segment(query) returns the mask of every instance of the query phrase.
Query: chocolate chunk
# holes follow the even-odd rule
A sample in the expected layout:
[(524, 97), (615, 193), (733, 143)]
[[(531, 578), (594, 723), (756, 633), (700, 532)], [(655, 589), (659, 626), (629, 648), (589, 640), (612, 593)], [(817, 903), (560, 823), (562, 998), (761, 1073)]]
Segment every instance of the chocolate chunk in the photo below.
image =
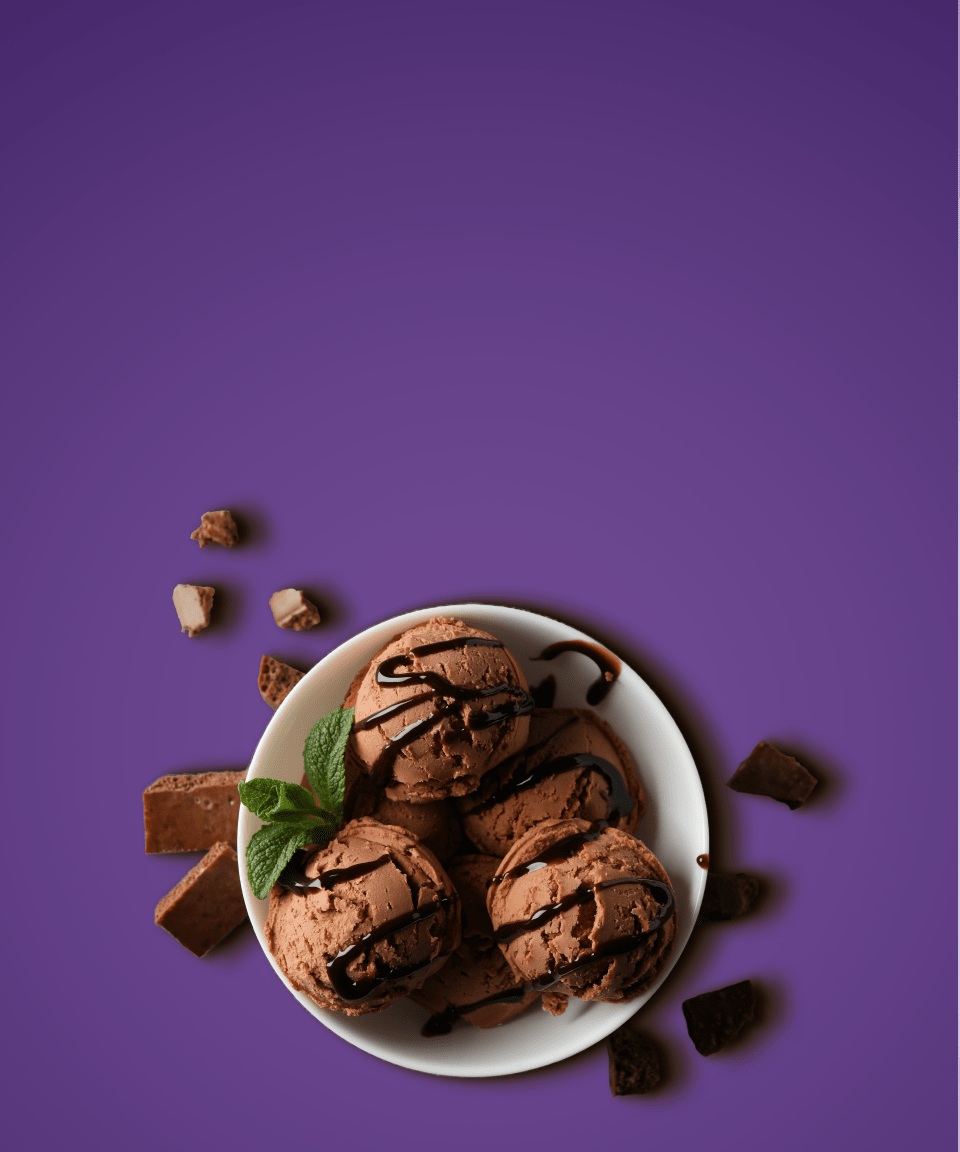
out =
[(211, 612), (215, 591), (213, 587), (178, 584), (173, 591), (173, 601), (181, 626), (181, 631), (186, 631), (191, 638), (209, 626)]
[(737, 792), (767, 796), (787, 804), (792, 809), (802, 806), (818, 782), (796, 759), (782, 753), (771, 744), (762, 740), (738, 768), (726, 785)]
[(706, 921), (719, 921), (732, 919), (743, 915), (747, 912), (759, 893), (760, 881), (755, 877), (744, 873), (732, 874), (724, 874), (709, 872), (707, 878), (706, 889), (700, 912), (700, 919)]
[(609, 1062), (609, 1078), (612, 1096), (647, 1093), (659, 1083), (661, 1074), (659, 1054), (651, 1039), (638, 1031), (628, 1023), (615, 1030), (607, 1039)]
[(247, 776), (244, 771), (168, 775), (160, 778), (143, 792), (146, 853), (161, 853), (206, 850), (221, 841), (236, 845), (240, 803), (237, 785)]
[(292, 689), (303, 678), (304, 673), (282, 662), (263, 655), (261, 661), (258, 679), (258, 687), (265, 702), (273, 709), (277, 709)]
[(302, 591), (290, 588), (275, 592), (270, 599), (270, 606), (276, 622), (279, 627), (298, 631), (308, 629), (320, 623), (320, 615), (317, 607), (304, 597)]
[(736, 1036), (747, 1023), (752, 1023), (755, 1017), (756, 997), (751, 981), (746, 980), (712, 992), (705, 993), (684, 1001), (682, 1007), (689, 1035), (699, 1053), (705, 1056), (715, 1053)]
[(211, 542), (230, 548), (234, 547), (238, 540), (238, 531), (237, 526), (230, 512), (225, 510), (204, 513), (201, 518), (201, 525), (192, 533), (190, 538), (198, 541), (201, 549)]
[(246, 916), (239, 875), (237, 854), (228, 843), (217, 843), (204, 857), (156, 906), (155, 922), (197, 956), (203, 956), (244, 920)]

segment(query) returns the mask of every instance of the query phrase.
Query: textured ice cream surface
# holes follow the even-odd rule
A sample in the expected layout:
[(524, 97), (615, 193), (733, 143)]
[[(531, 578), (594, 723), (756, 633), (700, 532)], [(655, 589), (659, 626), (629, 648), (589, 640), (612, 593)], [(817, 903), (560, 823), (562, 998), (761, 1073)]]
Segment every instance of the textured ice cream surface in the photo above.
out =
[(436, 855), (444, 865), (453, 855), (461, 843), (462, 836), (460, 822), (451, 801), (438, 801), (414, 804), (406, 801), (391, 800), (382, 790), (373, 790), (367, 777), (360, 777), (353, 785), (347, 798), (347, 814), (349, 819), (370, 816), (381, 823), (399, 826), (412, 833)]
[[(463, 940), (446, 965), (411, 995), (413, 1000), (450, 1024), (461, 1017), (480, 1029), (493, 1027), (513, 1019), (539, 997), (535, 991), (521, 989), (522, 982), (513, 972), (493, 938), (493, 929), (486, 907), (487, 887), (499, 864), (499, 858), (484, 855), (469, 855), (455, 858), (449, 865), (449, 874), (461, 897)], [(484, 1002), (512, 992), (521, 993), (519, 1001), (511, 1004), (484, 1004)]]
[(472, 793), (485, 773), (522, 747), (528, 736), (528, 712), (532, 705), (525, 676), (513, 656), (495, 637), (454, 618), (434, 618), (408, 629), (388, 643), (357, 676), (344, 703), (355, 708), (354, 728), (347, 759), (355, 759), (377, 782), (382, 781), (389, 799), (423, 803)]
[[(515, 841), (535, 825), (547, 819), (582, 818), (590, 821), (609, 818), (615, 797), (626, 810), (609, 822), (628, 832), (634, 831), (645, 807), (644, 795), (629, 752), (611, 728), (590, 709), (544, 709), (531, 712), (528, 742), (522, 750), (485, 775), (477, 792), (456, 802), (466, 834), (482, 851), (502, 858)], [(591, 763), (591, 757), (604, 761), (607, 767)], [(613, 788), (606, 775), (613, 774)]]
[(669, 877), (652, 852), (640, 841), (617, 828), (577, 819), (549, 820), (532, 828), (514, 844), (500, 864), (488, 893), (488, 907), (497, 938), (512, 968), (526, 981), (542, 986), (560, 975), (555, 989), (581, 999), (620, 1003), (638, 997), (658, 975), (672, 949), (678, 928)]
[(379, 1011), (419, 986), (443, 965), (460, 942), (460, 908), (458, 894), (436, 857), (407, 830), (362, 817), (347, 824), (335, 839), (311, 858), (304, 870), (309, 881), (327, 875), (327, 886), (303, 894), (274, 887), (264, 933), (270, 950), (291, 984), (323, 1007), (353, 1015)]

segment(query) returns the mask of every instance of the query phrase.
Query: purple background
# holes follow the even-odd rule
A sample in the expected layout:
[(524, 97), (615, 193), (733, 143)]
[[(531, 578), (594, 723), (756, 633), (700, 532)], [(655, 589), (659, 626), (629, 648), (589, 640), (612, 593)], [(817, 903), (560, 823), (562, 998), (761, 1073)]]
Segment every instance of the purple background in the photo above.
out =
[[(330, 1147), (583, 1148), (603, 1144), (687, 1149), (954, 1148), (955, 745), (954, 6), (945, 2), (712, 0), (464, 3), (5, 2), (0, 46), (5, 523), (6, 887), (4, 1133), (11, 1148)], [(642, 1018), (667, 1053), (668, 1080), (650, 1097), (610, 1099), (603, 1046), (542, 1072), (482, 1083), (432, 1078), (380, 1063), (319, 1027), (273, 976), (248, 926), (202, 962), (153, 925), (152, 907), (198, 857), (144, 857), (140, 791), (163, 772), (245, 766), (270, 716), (254, 683), (262, 651), (310, 664), (361, 628), (408, 608), (473, 598), (535, 606), (610, 640), (662, 693), (689, 738), (709, 793), (715, 865), (763, 875), (767, 894), (747, 921), (704, 929)], [(764, 1019), (730, 1050), (704, 1060), (685, 1037), (682, 999), (749, 976), (764, 988)], [(824, 782), (804, 811), (728, 792), (722, 782), (761, 737), (798, 749)], [(307, 635), (279, 633), (265, 604), (270, 592), (291, 584), (314, 589), (330, 621)], [(181, 580), (218, 587), (217, 625), (199, 640), (179, 634), (169, 594)], [(223, 506), (245, 514), (247, 546), (202, 552), (187, 538), (203, 511)]]

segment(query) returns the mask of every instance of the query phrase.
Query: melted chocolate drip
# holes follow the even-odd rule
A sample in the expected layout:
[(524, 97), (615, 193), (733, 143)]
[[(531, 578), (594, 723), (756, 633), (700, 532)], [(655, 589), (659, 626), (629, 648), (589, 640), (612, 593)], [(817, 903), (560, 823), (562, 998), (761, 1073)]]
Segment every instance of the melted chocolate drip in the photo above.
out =
[(708, 853), (697, 855), (696, 862), (702, 869), (708, 870), (710, 865), (710, 858)]
[(622, 665), (618, 658), (598, 645), (586, 641), (571, 640), (550, 645), (535, 659), (548, 661), (565, 652), (571, 651), (586, 655), (596, 663), (601, 673), (600, 678), (592, 684), (587, 693), (586, 699), (588, 704), (595, 705), (599, 703), (605, 698), (621, 671)]
[(453, 904), (458, 897), (444, 895), (431, 903), (410, 913), (392, 919), (363, 936), (356, 942), (343, 949), (334, 957), (326, 962), (326, 969), (334, 990), (343, 1001), (352, 1002), (366, 998), (378, 991), (387, 983), (412, 976), (433, 964), (440, 956), (431, 957), (422, 962), (393, 968), (378, 962), (378, 974), (371, 979), (358, 982), (348, 976), (346, 969), (364, 950), (394, 933), (431, 918), (443, 909)]
[(306, 865), (314, 852), (298, 849), (277, 880), (277, 884), (293, 892), (304, 895), (308, 892), (320, 890), (330, 890), (338, 883), (357, 878), (372, 872), (391, 859), (389, 854), (382, 855), (374, 860), (361, 862), (357, 864), (328, 870), (313, 878), (307, 878), (305, 870)]
[(435, 671), (399, 672), (400, 666), (413, 659), (469, 646), (504, 647), (500, 641), (475, 637), (460, 637), (450, 640), (420, 645), (403, 654), (386, 659), (377, 667), (376, 678), (378, 684), (395, 687), (422, 684), (429, 686), (429, 691), (395, 703), (355, 723), (355, 729), (368, 729), (376, 726), (385, 720), (423, 702), (441, 697), (444, 701), (429, 715), (407, 726), (389, 740), (370, 773), (375, 784), (382, 783), (401, 748), (416, 740), (456, 709), (458, 703), (467, 700), (484, 699), (505, 694), (515, 698), (497, 708), (475, 710), (468, 715), (468, 726), (474, 730), (483, 730), (531, 711), (534, 706), (533, 698), (519, 686), (503, 683), (484, 688), (471, 688), (455, 685)]
[(567, 858), (572, 855), (582, 846), (597, 839), (610, 824), (605, 819), (592, 822), (586, 831), (573, 834), (558, 841), (549, 847), (539, 856), (502, 874), (494, 875), (489, 882), (489, 886), (501, 883), (504, 879), (517, 879), (550, 863), (554, 863)]
[(501, 1004), (515, 1004), (520, 1002), (526, 993), (527, 988), (519, 987), (494, 995), (473, 1003), (458, 1006), (450, 1005), (443, 1011), (432, 1016), (423, 1027), (421, 1035), (427, 1038), (449, 1034), (457, 1020), (466, 1015), (481, 1008)]
[(556, 693), (557, 685), (555, 677), (551, 675), (545, 678), (541, 683), (531, 689), (531, 694), (534, 700), (536, 708), (549, 708), (553, 706)]

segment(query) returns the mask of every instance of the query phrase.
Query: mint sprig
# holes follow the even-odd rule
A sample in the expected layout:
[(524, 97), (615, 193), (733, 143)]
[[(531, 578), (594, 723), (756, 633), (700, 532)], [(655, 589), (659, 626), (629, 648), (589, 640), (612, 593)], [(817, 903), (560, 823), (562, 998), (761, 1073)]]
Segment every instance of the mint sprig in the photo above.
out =
[(343, 815), (345, 788), (344, 753), (354, 717), (353, 708), (338, 710), (320, 719), (308, 734), (304, 749), (304, 766), (307, 777), (319, 800), (319, 805), (310, 789), (286, 781), (260, 778), (238, 784), (241, 802), (255, 815), (264, 821), (264, 826), (252, 836), (246, 852), (248, 879), (257, 898), (265, 898), (296, 851), (308, 844), (326, 842), (334, 832)]

